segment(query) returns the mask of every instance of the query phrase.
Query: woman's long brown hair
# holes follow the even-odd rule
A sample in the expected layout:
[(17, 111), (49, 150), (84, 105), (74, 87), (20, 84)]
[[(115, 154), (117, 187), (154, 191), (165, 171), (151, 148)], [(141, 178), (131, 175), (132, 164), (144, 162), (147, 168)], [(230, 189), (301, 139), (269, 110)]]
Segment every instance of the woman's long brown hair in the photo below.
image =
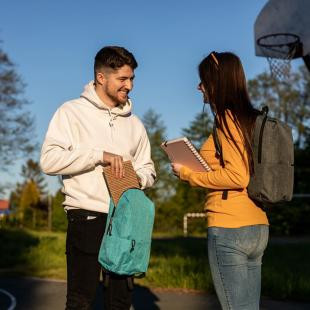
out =
[(253, 152), (251, 144), (253, 128), (256, 115), (256, 111), (252, 105), (247, 91), (246, 80), (242, 65), (240, 59), (235, 54), (228, 52), (220, 53), (212, 52), (210, 55), (203, 59), (199, 66), (199, 75), (202, 83), (207, 94), (212, 111), (214, 112), (218, 121), (217, 126), (224, 134), (227, 139), (226, 132), (236, 147), (245, 161), (243, 155), (228, 126), (225, 114), (230, 109), (235, 124), (241, 131), (244, 144), (248, 157), (248, 164), (251, 175), (253, 172)]

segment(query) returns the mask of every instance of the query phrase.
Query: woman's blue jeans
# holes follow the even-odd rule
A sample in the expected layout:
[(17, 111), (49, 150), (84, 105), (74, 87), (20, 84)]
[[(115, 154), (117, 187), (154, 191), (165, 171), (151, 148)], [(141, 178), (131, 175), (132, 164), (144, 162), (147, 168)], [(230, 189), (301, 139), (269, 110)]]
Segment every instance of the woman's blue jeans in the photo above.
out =
[(263, 254), (268, 242), (269, 228), (267, 225), (255, 225), (238, 228), (230, 228), (212, 227), (208, 228), (208, 254), (212, 277), (216, 292), (223, 310), (259, 310), (259, 306), (261, 286), (261, 266)]

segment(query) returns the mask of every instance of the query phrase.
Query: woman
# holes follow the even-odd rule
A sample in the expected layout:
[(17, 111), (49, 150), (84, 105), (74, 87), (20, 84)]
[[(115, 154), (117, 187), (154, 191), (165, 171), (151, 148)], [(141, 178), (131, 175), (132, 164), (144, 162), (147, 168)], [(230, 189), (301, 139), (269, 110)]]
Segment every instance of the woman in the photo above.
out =
[(204, 102), (210, 104), (215, 117), (216, 129), (219, 144), (222, 149), (222, 157), (217, 155), (213, 134), (210, 135), (201, 148), (200, 153), (212, 168), (212, 172), (195, 172), (186, 167), (176, 163), (172, 164), (173, 173), (183, 180), (189, 182), (191, 186), (200, 186), (208, 189), (206, 208), (207, 221), (208, 253), (212, 276), (217, 295), (223, 309), (236, 310), (259, 310), (261, 279), (261, 267), (262, 257), (268, 241), (268, 220), (264, 211), (260, 208), (248, 197), (247, 188), (250, 176), (253, 171), (253, 154), (251, 146), (251, 138), (256, 112), (252, 106), (247, 92), (245, 75), (239, 58), (231, 53), (219, 53), (213, 52), (199, 64), (199, 74), (201, 82), (197, 88), (203, 93)]

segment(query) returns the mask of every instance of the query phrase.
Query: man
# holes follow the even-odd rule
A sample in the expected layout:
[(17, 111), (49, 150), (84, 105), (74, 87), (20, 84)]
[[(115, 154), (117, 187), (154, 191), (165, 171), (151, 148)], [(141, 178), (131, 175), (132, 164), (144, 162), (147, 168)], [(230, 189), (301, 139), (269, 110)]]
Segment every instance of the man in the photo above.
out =
[[(65, 103), (57, 110), (51, 121), (42, 147), (40, 163), (43, 171), (51, 175), (61, 175), (63, 180), (63, 192), (65, 196), (64, 207), (67, 213), (68, 223), (66, 248), (67, 262), (67, 296), (66, 309), (90, 309), (95, 295), (100, 276), (101, 267), (98, 261), (98, 254), (105, 227), (110, 199), (108, 191), (102, 174), (104, 165), (111, 165), (112, 170), (117, 178), (124, 178), (123, 160), (131, 160), (140, 182), (142, 189), (153, 185), (156, 173), (150, 155), (150, 145), (145, 128), (139, 119), (131, 113), (132, 104), (128, 96), (133, 87), (134, 69), (138, 66), (134, 56), (124, 48), (115, 46), (109, 46), (101, 49), (95, 57), (94, 68), (95, 80), (86, 85), (84, 91), (79, 98)], [(113, 274), (110, 278), (108, 287), (104, 289), (104, 297), (105, 309), (130, 309), (132, 293), (127, 285), (127, 279)]]

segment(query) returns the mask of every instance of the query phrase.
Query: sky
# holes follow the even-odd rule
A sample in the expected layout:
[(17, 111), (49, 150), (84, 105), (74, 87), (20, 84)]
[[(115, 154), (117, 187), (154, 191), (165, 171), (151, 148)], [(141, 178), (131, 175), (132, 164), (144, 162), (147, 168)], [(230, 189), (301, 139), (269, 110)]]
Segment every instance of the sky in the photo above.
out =
[[(97, 51), (105, 45), (118, 45), (126, 48), (133, 53), (139, 65), (135, 72), (134, 88), (130, 96), (133, 102), (133, 112), (141, 118), (151, 108), (160, 115), (167, 129), (167, 139), (180, 137), (182, 128), (188, 127), (194, 116), (202, 110), (202, 96), (197, 90), (198, 79), (197, 68), (200, 61), (212, 51), (232, 51), (241, 58), (247, 78), (251, 79), (268, 68), (266, 59), (254, 55), (254, 23), (257, 16), (267, 1), (223, 0), (212, 1), (208, 0), (160, 0), (154, 1), (138, 0), (124, 1), (38, 0), (16, 1), (0, 0), (0, 33), (1, 47), (16, 65), (16, 70), (26, 84), (25, 97), (32, 103), (27, 107), (36, 118), (36, 129), (34, 139), (42, 144), (50, 120), (57, 108), (66, 101), (79, 97), (85, 84), (93, 79), (93, 60)], [(0, 182), (4, 181), (14, 183), (20, 179), (20, 166), (23, 161), (18, 160), (12, 167), (9, 173), (0, 172)], [(48, 177), (49, 190), (52, 194), (60, 186), (55, 177)]]

